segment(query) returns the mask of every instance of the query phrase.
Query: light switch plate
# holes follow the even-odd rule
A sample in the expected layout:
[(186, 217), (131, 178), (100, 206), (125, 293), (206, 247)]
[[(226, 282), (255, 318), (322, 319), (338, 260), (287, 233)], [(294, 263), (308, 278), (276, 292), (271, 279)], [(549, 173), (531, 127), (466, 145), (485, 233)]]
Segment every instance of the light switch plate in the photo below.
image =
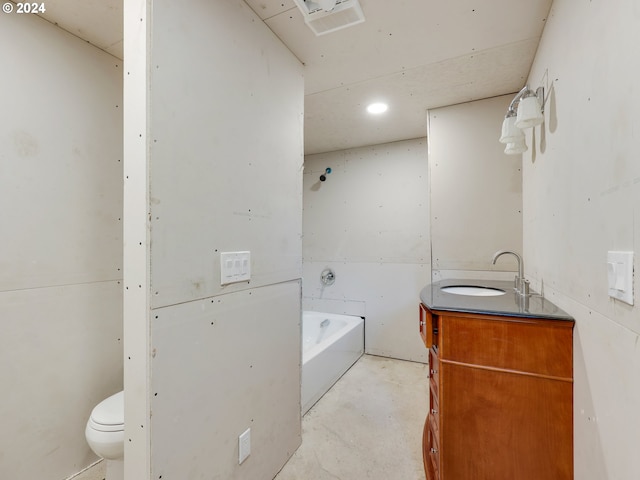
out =
[(610, 297), (615, 298), (631, 305), (634, 305), (633, 292), (633, 252), (609, 251), (607, 255), (608, 291)]
[(250, 251), (240, 251), (238, 252), (220, 252), (220, 265), (221, 285), (245, 281), (249, 281), (251, 276), (251, 266)]

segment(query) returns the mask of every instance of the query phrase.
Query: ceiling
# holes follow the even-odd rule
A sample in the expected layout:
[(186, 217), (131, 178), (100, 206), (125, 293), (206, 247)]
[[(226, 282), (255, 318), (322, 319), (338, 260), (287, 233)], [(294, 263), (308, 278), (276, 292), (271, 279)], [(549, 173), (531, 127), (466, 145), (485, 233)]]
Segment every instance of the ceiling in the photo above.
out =
[[(311, 154), (426, 136), (426, 110), (433, 108), (517, 92), (525, 83), (553, 0), (359, 0), (366, 22), (318, 37), (305, 25), (303, 17), (293, 0), (244, 0), (305, 66), (305, 154)], [(123, 58), (122, 0), (47, 0), (44, 18), (119, 58)], [(366, 113), (365, 106), (378, 99), (390, 104), (386, 114), (372, 116)]]

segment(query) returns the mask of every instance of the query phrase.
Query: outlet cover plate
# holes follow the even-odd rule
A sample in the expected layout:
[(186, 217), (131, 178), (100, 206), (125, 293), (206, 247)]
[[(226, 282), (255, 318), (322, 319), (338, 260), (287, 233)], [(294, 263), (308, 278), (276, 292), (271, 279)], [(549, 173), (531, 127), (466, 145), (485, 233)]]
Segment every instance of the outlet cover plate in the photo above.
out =
[(251, 453), (250, 428), (249, 428), (239, 436), (239, 464), (242, 464)]

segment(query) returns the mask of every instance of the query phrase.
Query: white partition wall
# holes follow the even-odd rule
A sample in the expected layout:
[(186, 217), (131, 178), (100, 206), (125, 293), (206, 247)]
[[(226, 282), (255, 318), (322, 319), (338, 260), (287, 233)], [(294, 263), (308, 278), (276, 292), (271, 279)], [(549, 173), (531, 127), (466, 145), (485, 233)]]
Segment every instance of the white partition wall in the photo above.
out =
[[(529, 79), (531, 87), (545, 86), (547, 94), (544, 124), (527, 133), (529, 151), (524, 156), (524, 245), (528, 276), (536, 288), (543, 288), (548, 297), (576, 318), (574, 341), (574, 397), (575, 477), (580, 480), (627, 479), (640, 478), (640, 458), (637, 447), (640, 428), (640, 313), (638, 289), (640, 266), (640, 183), (639, 130), (640, 89), (638, 79), (640, 72), (640, 8), (637, 2), (612, 0), (607, 2), (554, 2)], [(609, 250), (635, 251), (635, 301), (633, 306), (608, 297), (607, 254)]]
[(0, 419), (0, 479), (64, 479), (98, 460), (86, 443), (84, 429), (91, 410), (102, 399), (122, 389), (122, 62), (34, 15), (2, 14), (0, 18), (0, 64), (2, 68), (0, 107), (0, 280)]
[[(131, 201), (125, 212), (125, 389), (127, 420), (126, 479), (150, 478), (177, 479), (201, 477), (232, 479), (271, 479), (300, 444), (300, 286), (301, 270), (303, 77), (302, 66), (245, 3), (239, 0), (221, 2), (195, 1), (176, 3), (142, 1), (125, 6), (125, 100), (125, 197)], [(220, 252), (251, 251), (251, 281), (220, 285)], [(238, 436), (251, 427), (251, 456), (238, 465)]]
[(125, 442), (125, 480), (150, 479), (151, 471), (150, 436), (151, 430), (149, 397), (150, 371), (149, 345), (150, 341), (150, 281), (149, 248), (150, 242), (149, 219), (149, 188), (148, 125), (149, 105), (148, 101), (150, 48), (150, 0), (124, 1), (124, 50), (125, 56), (123, 85), (124, 109), (124, 179), (123, 246), (124, 282), (123, 301), (124, 330)]

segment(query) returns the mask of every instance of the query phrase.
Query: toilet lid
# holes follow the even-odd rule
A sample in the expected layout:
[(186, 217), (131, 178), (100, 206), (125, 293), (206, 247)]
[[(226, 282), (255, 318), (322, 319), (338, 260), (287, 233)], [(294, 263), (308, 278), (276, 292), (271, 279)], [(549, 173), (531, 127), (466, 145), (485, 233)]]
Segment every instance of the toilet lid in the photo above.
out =
[(124, 426), (124, 392), (122, 391), (107, 398), (93, 408), (90, 419), (95, 426), (103, 425), (104, 426)]

